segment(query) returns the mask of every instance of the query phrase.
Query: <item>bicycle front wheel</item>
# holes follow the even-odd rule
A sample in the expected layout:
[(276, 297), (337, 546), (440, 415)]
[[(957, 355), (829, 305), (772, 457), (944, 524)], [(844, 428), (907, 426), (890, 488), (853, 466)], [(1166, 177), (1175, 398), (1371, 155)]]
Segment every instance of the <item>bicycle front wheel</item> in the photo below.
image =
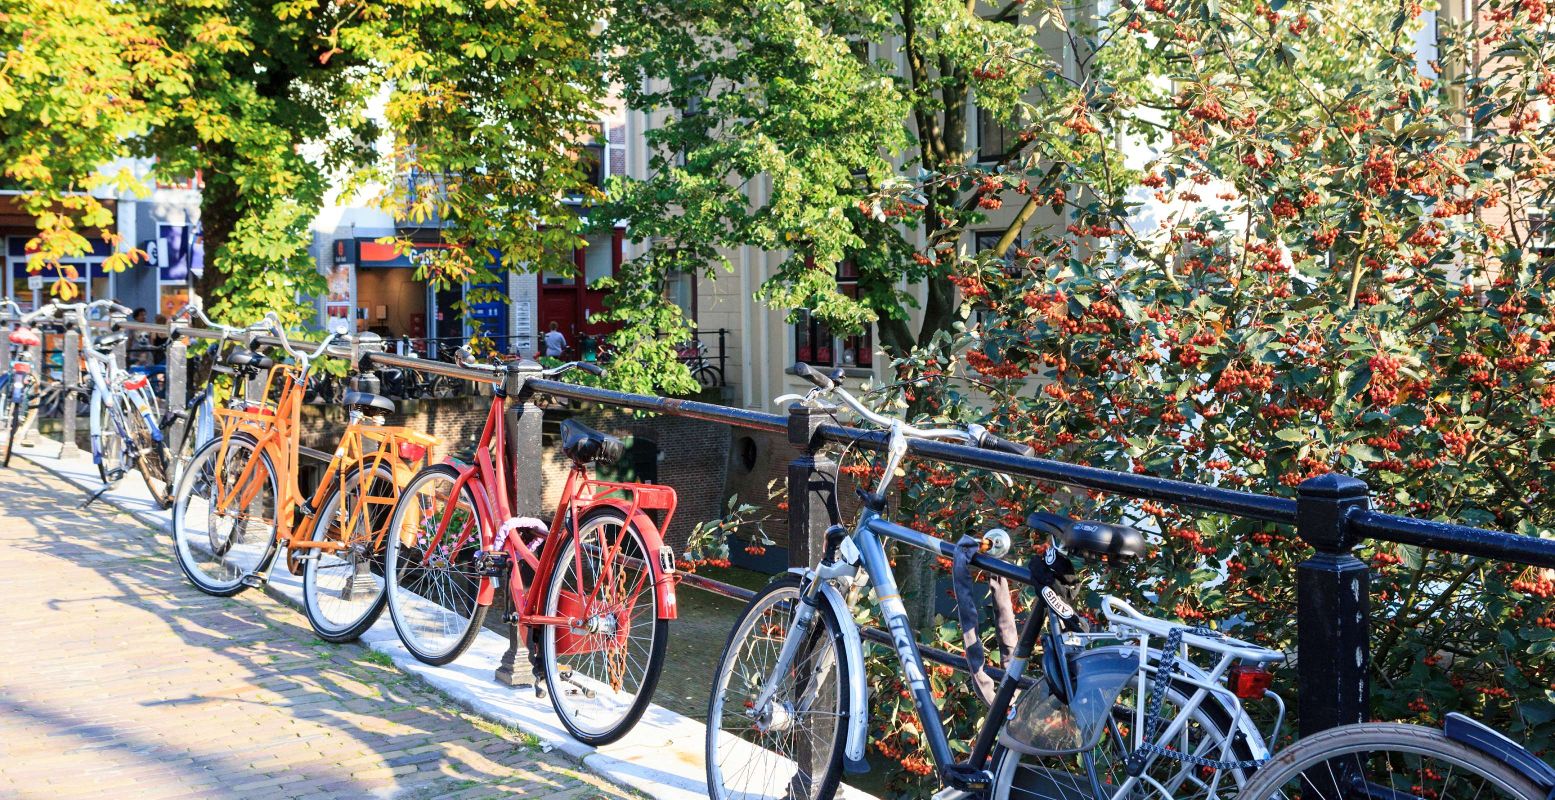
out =
[(177, 487), (172, 510), (174, 554), (183, 572), (196, 587), (208, 594), (230, 597), (245, 588), (244, 579), (260, 571), (274, 555), (279, 495), (275, 470), (267, 454), (258, 451), (251, 439), (235, 437), (225, 442), (215, 439), (197, 452)]
[[(781, 675), (774, 675), (778, 658), (800, 604), (800, 578), (785, 573), (752, 599), (736, 624), (715, 673), (708, 714), (706, 749), (707, 781), (710, 796), (719, 800), (746, 800), (750, 798), (791, 798), (795, 800), (826, 800), (834, 795), (841, 777), (850, 664), (842, 655), (841, 626), (828, 604), (820, 604), (815, 622), (788, 669)], [(776, 690), (767, 708), (757, 708), (756, 701), (770, 680), (776, 680)]]
[(655, 584), (650, 553), (640, 531), (615, 507), (600, 507), (584, 513), (574, 533), (563, 540), (546, 587), (544, 615), (576, 619), (577, 625), (544, 625), (539, 634), (543, 668), (553, 707), (572, 736), (595, 747), (615, 741), (632, 728), (650, 701), (661, 673), (669, 622), (657, 618), (659, 588)]
[(6, 387), (11, 399), (7, 416), (2, 420), (6, 430), (3, 456), (0, 460), (0, 467), (9, 467), (13, 451), (24, 428), (23, 422), (29, 411), (29, 399), (26, 385)]
[(1451, 739), (1436, 729), (1396, 723), (1367, 723), (1339, 727), (1309, 736), (1280, 752), (1252, 777), (1239, 800), (1356, 800), (1380, 798), (1395, 800), (1542, 800), (1546, 795), (1520, 774), (1497, 759)]
[(126, 444), (115, 419), (117, 411), (110, 406), (115, 399), (100, 392), (93, 392), (91, 396), (90, 421), (93, 454), (103, 483), (110, 483), (121, 477), (125, 467)]
[(323, 546), (304, 549), (303, 593), (306, 614), (317, 636), (336, 643), (354, 641), (377, 621), (385, 604), (382, 534), (386, 529), (394, 494), (393, 474), (389, 469), (380, 466), (370, 474), (356, 469), (340, 480), (323, 502), (314, 520), (310, 543)]
[(475, 559), (489, 535), (483, 529), (471, 489), (466, 486), (454, 491), (459, 473), (448, 465), (433, 465), (422, 470), (408, 484), (395, 504), (386, 536), (384, 560), (389, 609), (400, 640), (417, 659), (436, 666), (449, 663), (465, 651), (478, 634), (488, 606), (479, 602), (491, 579), (481, 574)]

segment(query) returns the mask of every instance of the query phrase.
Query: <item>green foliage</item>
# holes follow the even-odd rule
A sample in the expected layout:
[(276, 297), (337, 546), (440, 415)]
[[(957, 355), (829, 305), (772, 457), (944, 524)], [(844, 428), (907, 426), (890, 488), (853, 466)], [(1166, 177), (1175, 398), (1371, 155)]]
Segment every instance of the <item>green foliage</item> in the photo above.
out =
[[(73, 0), (15, 0), (0, 11), (0, 156), (6, 188), (20, 189), (19, 206), (36, 219), (39, 233), (28, 245), (38, 253), (32, 267), (58, 269), (62, 258), (84, 254), (90, 251), (89, 235), (118, 243), (111, 210), (88, 192), (108, 189), (145, 191), (127, 170), (111, 174), (102, 170), (123, 153), (122, 141), (162, 121), (164, 105), (186, 96), (189, 90), (188, 60), (163, 48), (146, 14), (135, 6), (119, 3), (84, 3)], [(131, 251), (112, 255), (103, 266), (110, 271), (121, 271), (145, 256)], [(64, 278), (52, 288), (62, 300), (74, 299), (73, 268), (64, 267)]]
[[(963, 260), (956, 279), (969, 321), (896, 363), (897, 370), (927, 380), (898, 394), (940, 418), (979, 421), (1065, 461), (1287, 496), (1307, 477), (1337, 470), (1367, 479), (1383, 511), (1554, 537), (1555, 400), (1551, 260), (1531, 211), (1549, 202), (1555, 168), (1543, 145), (1555, 132), (1546, 103), (1555, 92), (1555, 44), (1547, 25), (1525, 5), (1491, 2), (1476, 25), (1444, 26), (1436, 80), (1418, 73), (1410, 39), (1418, 7), (1406, 6), (1381, 28), (1356, 23), (1346, 2), (1270, 9), (1157, 0), (1119, 11), (1098, 30), (1074, 108), (1029, 130), (1042, 154), (997, 177), (1001, 195), (1063, 206), (1071, 224), (1010, 253)], [(1375, 715), (1433, 723), (1454, 709), (1486, 718), (1546, 755), (1555, 744), (1555, 573), (1382, 543), (1362, 550), (1373, 569)], [(1049, 486), (1023, 485), (1007, 495), (986, 491), (960, 470), (909, 470), (903, 501), (924, 527), (952, 532), (994, 524), (1013, 526), (1034, 507), (1131, 522), (1155, 534), (1150, 557), (1107, 573), (1103, 588), (1185, 620), (1236, 627), (1238, 635), (1293, 650), (1293, 567), (1311, 552), (1286, 528)], [(1136, 142), (1146, 101), (1159, 105), (1151, 125), (1164, 132), (1152, 156), (1126, 164), (1117, 142)]]
[[(673, 272), (712, 273), (727, 265), (726, 251), (747, 245), (780, 255), (781, 262), (759, 292), (776, 309), (808, 308), (838, 331), (851, 332), (877, 322), (887, 351), (900, 355), (953, 323), (953, 293), (947, 279), (954, 260), (940, 255), (969, 224), (982, 219), (974, 184), (942, 181), (927, 189), (916, 205), (883, 210), (869, 199), (882, 188), (905, 186), (925, 172), (933, 177), (960, 168), (966, 159), (968, 102), (973, 91), (1006, 123), (1016, 120), (1025, 93), (1060, 80), (1036, 40), (1043, 27), (1064, 16), (1046, 9), (1027, 9), (1016, 24), (985, 20), (964, 3), (947, 0), (832, 0), (828, 2), (630, 2), (615, 3), (615, 18), (603, 37), (609, 67), (629, 106), (651, 113), (655, 121), (644, 134), (650, 146), (649, 179), (615, 183), (603, 218), (626, 220), (633, 240), (652, 242), (647, 254), (626, 265), (630, 283), (657, 288)], [(860, 274), (858, 299), (840, 294), (834, 269), (843, 259), (852, 259)], [(909, 229), (922, 224), (934, 253), (914, 254)], [(911, 285), (926, 287), (916, 334), (908, 326), (909, 312), (921, 302)]]
[[(313, 317), (303, 299), (325, 288), (311, 253), (312, 225), (332, 186), (345, 185), (341, 197), (374, 199), (398, 218), (415, 223), (444, 222), (441, 234), (451, 247), (423, 271), (438, 285), (493, 282), (490, 259), (473, 254), (500, 252), (502, 267), (540, 269), (574, 247), (580, 222), (564, 200), (582, 193), (583, 171), (571, 143), (584, 140), (603, 92), (591, 42), (603, 3), (544, 0), (369, 0), (332, 5), (299, 0), (262, 4), (231, 0), (83, 3), (70, 0), (21, 0), (0, 17), (6, 56), (0, 75), (7, 177), (37, 191), (27, 202), (45, 233), (46, 253), (83, 253), (86, 243), (74, 229), (110, 225), (109, 213), (88, 197), (68, 193), (105, 185), (98, 166), (126, 154), (155, 158), (158, 178), (201, 178), (207, 269), (199, 287), (217, 318), (241, 324), (274, 310), (292, 325)], [(466, 302), (494, 300), (491, 290), (477, 289)], [(115, 257), (109, 268), (124, 266), (134, 255)], [(407, 173), (422, 178), (411, 191)]]

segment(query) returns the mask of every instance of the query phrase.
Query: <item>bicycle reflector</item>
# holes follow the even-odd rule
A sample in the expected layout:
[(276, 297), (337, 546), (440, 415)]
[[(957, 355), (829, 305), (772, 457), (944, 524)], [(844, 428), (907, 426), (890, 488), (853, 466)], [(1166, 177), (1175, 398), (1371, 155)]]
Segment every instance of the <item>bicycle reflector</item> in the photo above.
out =
[(134, 391), (147, 387), (150, 383), (146, 375), (138, 375), (124, 381), (123, 387), (127, 390)]
[(418, 461), (422, 459), (426, 453), (427, 448), (423, 445), (407, 441), (402, 441), (398, 443), (398, 456), (402, 459), (409, 461)]
[(1272, 684), (1273, 674), (1261, 665), (1238, 664), (1228, 670), (1228, 684), (1234, 694), (1241, 699), (1261, 699)]

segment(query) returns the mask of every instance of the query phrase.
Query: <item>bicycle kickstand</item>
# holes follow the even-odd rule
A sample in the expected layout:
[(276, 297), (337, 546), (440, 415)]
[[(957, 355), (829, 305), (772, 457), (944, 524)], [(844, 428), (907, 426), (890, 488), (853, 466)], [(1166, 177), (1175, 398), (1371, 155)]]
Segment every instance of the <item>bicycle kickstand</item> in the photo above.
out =
[(80, 508), (85, 509), (92, 503), (100, 498), (114, 487), (115, 483), (122, 477), (122, 470), (119, 473), (112, 476), (114, 479), (108, 482), (102, 487), (93, 493), (81, 504)]

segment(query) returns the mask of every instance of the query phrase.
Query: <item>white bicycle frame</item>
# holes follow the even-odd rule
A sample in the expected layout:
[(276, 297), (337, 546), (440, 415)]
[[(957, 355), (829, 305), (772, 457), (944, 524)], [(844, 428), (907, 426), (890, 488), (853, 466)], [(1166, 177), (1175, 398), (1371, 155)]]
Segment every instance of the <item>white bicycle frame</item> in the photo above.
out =
[(87, 304), (55, 305), (57, 311), (74, 315), (80, 335), (80, 347), (92, 387), (89, 410), (89, 434), (94, 464), (102, 464), (105, 428), (103, 417), (105, 409), (115, 431), (128, 448), (135, 447), (124, 419), (125, 413), (139, 414), (146, 422), (154, 440), (160, 442), (163, 436), (158, 423), (158, 405), (148, 384), (133, 389), (125, 386), (132, 376), (111, 356), (98, 352), (94, 345), (87, 311), (93, 307), (129, 311), (107, 300)]

